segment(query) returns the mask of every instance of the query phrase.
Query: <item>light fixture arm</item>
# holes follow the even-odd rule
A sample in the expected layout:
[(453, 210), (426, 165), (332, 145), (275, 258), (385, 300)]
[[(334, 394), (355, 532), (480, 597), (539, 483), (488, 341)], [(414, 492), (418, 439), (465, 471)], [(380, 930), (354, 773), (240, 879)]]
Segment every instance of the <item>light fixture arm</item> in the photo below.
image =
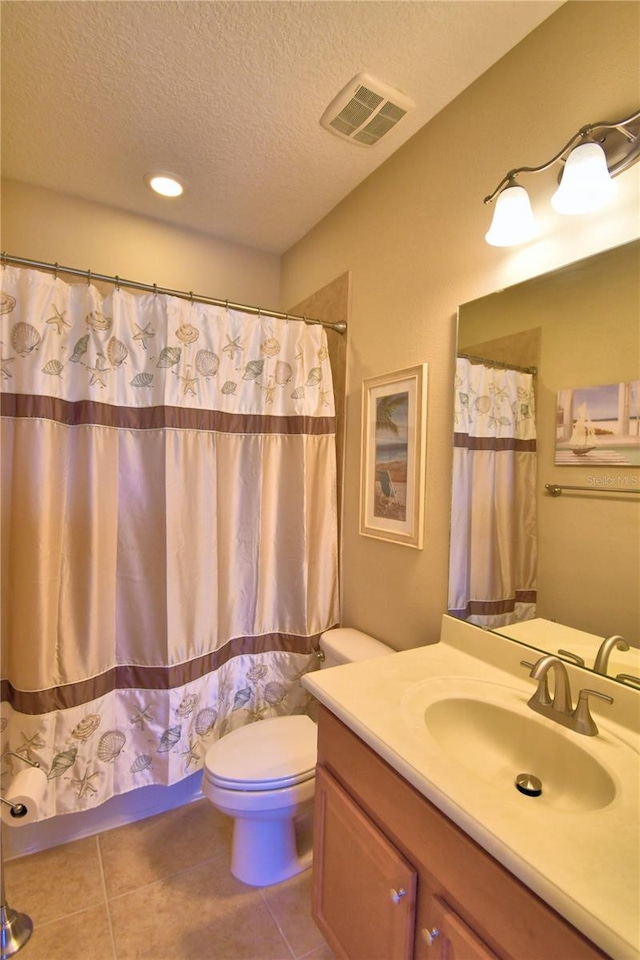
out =
[(565, 155), (582, 140), (593, 135), (594, 131), (607, 130), (619, 130), (630, 143), (636, 145), (636, 149), (631, 151), (624, 159), (610, 167), (610, 173), (614, 175), (623, 171), (628, 166), (640, 158), (640, 136), (629, 129), (630, 124), (640, 121), (640, 110), (627, 118), (616, 122), (602, 121), (584, 126), (548, 161), (536, 167), (524, 166), (510, 170), (500, 182), (493, 192), (484, 198), (483, 202), (486, 204), (491, 203), (506, 186), (513, 185), (516, 176), (521, 173), (535, 173), (542, 172), (563, 159)]

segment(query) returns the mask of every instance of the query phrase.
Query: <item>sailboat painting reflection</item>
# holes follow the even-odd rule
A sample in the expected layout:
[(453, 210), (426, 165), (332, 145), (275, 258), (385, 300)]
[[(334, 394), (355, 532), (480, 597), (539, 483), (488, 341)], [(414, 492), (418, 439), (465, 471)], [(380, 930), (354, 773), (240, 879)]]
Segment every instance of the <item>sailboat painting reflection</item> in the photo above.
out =
[(557, 407), (555, 465), (601, 465), (640, 466), (640, 380), (580, 388), (572, 388), (559, 391)]

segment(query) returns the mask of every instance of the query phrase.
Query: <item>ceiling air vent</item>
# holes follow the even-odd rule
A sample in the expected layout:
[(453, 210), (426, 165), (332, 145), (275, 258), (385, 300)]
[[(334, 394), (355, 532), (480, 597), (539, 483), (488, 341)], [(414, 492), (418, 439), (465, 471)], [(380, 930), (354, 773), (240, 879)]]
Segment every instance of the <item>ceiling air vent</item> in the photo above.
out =
[(367, 146), (375, 144), (393, 128), (397, 123), (415, 104), (407, 97), (398, 91), (366, 74), (359, 74), (338, 94), (327, 108), (321, 118), (320, 123), (329, 130), (342, 138)]

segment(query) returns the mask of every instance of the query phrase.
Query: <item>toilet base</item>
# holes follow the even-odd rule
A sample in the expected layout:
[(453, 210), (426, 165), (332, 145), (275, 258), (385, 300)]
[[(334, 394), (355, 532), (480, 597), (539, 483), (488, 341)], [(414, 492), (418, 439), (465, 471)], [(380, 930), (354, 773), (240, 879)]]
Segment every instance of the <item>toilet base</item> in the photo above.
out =
[[(254, 887), (265, 887), (288, 879), (310, 868), (313, 856), (311, 841), (309, 830), (304, 831), (305, 823), (292, 818), (273, 820), (247, 820), (242, 817), (236, 817), (233, 829), (233, 848), (231, 854), (231, 872), (237, 879)], [(303, 850), (298, 852), (299, 845)]]
[(308, 815), (295, 818), (264, 820), (235, 817), (232, 848), (231, 871), (236, 878), (249, 885), (261, 887), (281, 882), (309, 868), (312, 863), (311, 812), (310, 806)]

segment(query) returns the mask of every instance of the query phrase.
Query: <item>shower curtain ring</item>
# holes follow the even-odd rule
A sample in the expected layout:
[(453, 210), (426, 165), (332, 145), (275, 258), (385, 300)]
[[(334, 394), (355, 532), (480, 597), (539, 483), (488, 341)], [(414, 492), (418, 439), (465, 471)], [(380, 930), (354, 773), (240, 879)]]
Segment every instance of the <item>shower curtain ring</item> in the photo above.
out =
[(189, 297), (190, 305), (193, 306), (194, 304), (194, 296), (192, 291), (189, 292)]
[(0, 255), (0, 262), (2, 266), (3, 271), (4, 270), (7, 264), (6, 263), (6, 258), (7, 256), (6, 251), (2, 251)]
[(120, 279), (118, 275), (116, 275), (115, 278), (115, 288), (118, 293), (120, 290)]
[(57, 280), (58, 278), (59, 266), (58, 262), (54, 262), (54, 279)]
[(90, 269), (88, 269), (87, 272), (87, 285), (90, 287), (92, 274)]
[(225, 301), (225, 309), (227, 313), (229, 309), (229, 301), (227, 298)]
[(158, 288), (156, 283), (153, 284), (154, 296), (157, 297), (158, 295)]

